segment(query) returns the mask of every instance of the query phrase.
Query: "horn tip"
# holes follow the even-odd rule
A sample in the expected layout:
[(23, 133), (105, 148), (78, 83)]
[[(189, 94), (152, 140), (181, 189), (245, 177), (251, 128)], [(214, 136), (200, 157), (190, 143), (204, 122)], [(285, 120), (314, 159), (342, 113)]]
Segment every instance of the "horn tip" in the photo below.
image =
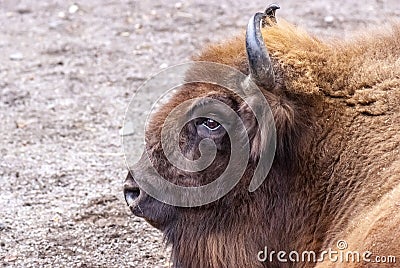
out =
[(275, 18), (275, 16), (276, 10), (280, 9), (280, 6), (278, 4), (274, 3), (268, 6), (264, 12), (264, 14), (270, 18)]
[[(276, 18), (275, 16), (276, 10), (280, 9), (280, 6), (278, 4), (274, 3), (268, 6), (264, 12), (264, 17), (269, 18), (272, 23), (276, 23)], [(264, 26), (268, 25), (270, 26), (271, 23), (264, 19), (262, 25), (262, 27), (266, 27)]]

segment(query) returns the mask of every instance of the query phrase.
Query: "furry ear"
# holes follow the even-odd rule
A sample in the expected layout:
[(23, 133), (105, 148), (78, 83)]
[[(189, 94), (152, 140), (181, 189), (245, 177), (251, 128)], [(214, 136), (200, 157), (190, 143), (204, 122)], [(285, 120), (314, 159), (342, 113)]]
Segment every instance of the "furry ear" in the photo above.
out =
[(279, 159), (285, 159), (285, 164), (289, 165), (292, 160), (294, 154), (293, 147), (298, 146), (297, 141), (296, 134), (295, 117), (295, 110), (292, 104), (285, 101), (281, 101), (276, 103), (271, 107), (273, 114), (276, 129), (277, 137), (277, 150), (276, 154)]
[[(266, 99), (267, 98), (272, 114), (272, 118), (269, 118), (270, 113), (268, 113), (266, 108), (254, 97), (249, 97), (240, 107), (239, 114), (245, 125), (250, 142), (250, 154), (253, 160), (258, 160), (263, 150), (266, 150), (269, 143), (270, 136), (267, 134), (272, 132), (271, 127), (275, 127), (276, 137), (276, 148), (275, 159), (285, 166), (289, 168), (294, 162), (298, 140), (300, 134), (296, 126), (296, 115), (296, 109), (292, 103), (280, 97), (276, 96), (271, 93), (267, 93)], [(261, 116), (262, 123), (257, 122), (254, 112)], [(253, 112), (250, 106), (257, 110)]]
[[(245, 102), (242, 103), (239, 109), (239, 115), (244, 123), (250, 143), (250, 156), (253, 160), (257, 160), (260, 156), (263, 149), (265, 149), (268, 143), (268, 133), (271, 132), (267, 129), (272, 126), (270, 123), (273, 118), (267, 118), (268, 114), (263, 104), (254, 96), (246, 98)], [(258, 119), (263, 121), (261, 122), (257, 122), (256, 114), (258, 115)], [(265, 135), (260, 134), (265, 132)], [(252, 108), (255, 109), (253, 112)], [(261, 132), (261, 128), (263, 128)]]

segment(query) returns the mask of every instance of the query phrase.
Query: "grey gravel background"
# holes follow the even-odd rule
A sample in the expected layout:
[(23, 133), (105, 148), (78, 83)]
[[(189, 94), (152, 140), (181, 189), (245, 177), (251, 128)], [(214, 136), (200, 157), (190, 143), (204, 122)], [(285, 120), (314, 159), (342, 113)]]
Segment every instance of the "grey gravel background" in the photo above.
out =
[[(131, 216), (124, 202), (121, 189), (126, 172), (119, 133), (122, 125), (125, 110), (136, 88), (148, 77), (163, 68), (186, 61), (203, 46), (211, 42), (224, 39), (243, 30), (249, 18), (254, 12), (263, 10), (268, 3), (264, 1), (157, 1), (83, 1), (74, 3), (70, 1), (0, 1), (0, 177), (0, 263), (4, 267), (169, 267), (169, 250), (163, 246), (160, 233), (141, 220)], [(366, 26), (387, 22), (400, 17), (400, 8), (397, 0), (363, 1), (330, 0), (326, 1), (282, 1), (278, 15), (319, 35), (348, 38), (354, 30), (364, 30)]]

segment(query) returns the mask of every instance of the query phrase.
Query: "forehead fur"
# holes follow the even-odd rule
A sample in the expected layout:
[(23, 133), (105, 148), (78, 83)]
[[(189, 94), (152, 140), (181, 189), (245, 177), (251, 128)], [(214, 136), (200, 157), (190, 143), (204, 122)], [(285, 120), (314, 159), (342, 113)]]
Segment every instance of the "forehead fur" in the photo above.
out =
[[(148, 131), (154, 133), (159, 133), (162, 127), (162, 123), (171, 112), (175, 108), (179, 105), (188, 100), (193, 100), (197, 98), (204, 98), (208, 97), (217, 99), (223, 102), (232, 107), (236, 103), (240, 103), (241, 99), (232, 92), (219, 86), (211, 84), (199, 83), (190, 83), (186, 84), (181, 88), (171, 97), (169, 101), (159, 108), (156, 112), (152, 117), (149, 123)], [(180, 111), (184, 113), (188, 111)]]
[[(376, 29), (355, 37), (349, 41), (331, 40), (327, 41), (316, 38), (305, 31), (283, 20), (279, 20), (277, 24), (262, 29), (262, 34), (271, 58), (275, 61), (285, 74), (284, 81), (286, 90), (297, 94), (316, 95), (326, 95), (336, 97), (348, 97), (354, 94), (356, 89), (375, 86), (384, 80), (392, 86), (399, 85), (398, 73), (400, 73), (399, 46), (400, 34), (400, 24)], [(235, 67), (244, 73), (248, 73), (248, 66), (245, 45), (245, 32), (236, 37), (227, 41), (207, 47), (202, 53), (193, 59), (197, 60), (217, 62)]]

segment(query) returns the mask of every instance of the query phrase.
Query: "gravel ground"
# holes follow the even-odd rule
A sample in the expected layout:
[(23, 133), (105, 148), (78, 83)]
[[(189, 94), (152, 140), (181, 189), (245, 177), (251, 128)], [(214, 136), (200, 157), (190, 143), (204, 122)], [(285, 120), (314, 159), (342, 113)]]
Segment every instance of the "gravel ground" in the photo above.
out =
[[(136, 88), (151, 75), (166, 67), (186, 61), (203, 46), (244, 30), (249, 17), (256, 11), (262, 11), (268, 3), (264, 1), (193, 1), (177, 2), (171, 1), (96, 1), (92, 0), (79, 2), (59, 1), (0, 1), (0, 141), (0, 263), (4, 267), (169, 267), (169, 249), (163, 245), (161, 234), (140, 219), (131, 216), (122, 196), (122, 183), (126, 173), (119, 132), (122, 126), (124, 112)], [(363, 1), (330, 0), (326, 1), (310, 1), (281, 0), (278, 15), (305, 28), (311, 32), (324, 36), (349, 37), (354, 30), (364, 30), (367, 25), (381, 24), (400, 17), (400, 7), (397, 0)]]

